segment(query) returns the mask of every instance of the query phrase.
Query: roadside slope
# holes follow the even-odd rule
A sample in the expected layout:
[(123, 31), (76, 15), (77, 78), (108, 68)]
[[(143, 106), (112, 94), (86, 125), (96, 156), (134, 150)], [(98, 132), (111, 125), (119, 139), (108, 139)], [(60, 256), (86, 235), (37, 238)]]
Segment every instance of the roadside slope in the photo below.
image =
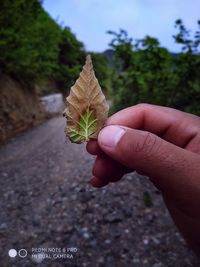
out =
[(34, 89), (27, 85), (23, 84), (7, 75), (0, 75), (0, 143), (5, 141), (11, 137), (24, 130), (34, 125), (45, 118), (45, 114), (40, 104), (39, 99)]

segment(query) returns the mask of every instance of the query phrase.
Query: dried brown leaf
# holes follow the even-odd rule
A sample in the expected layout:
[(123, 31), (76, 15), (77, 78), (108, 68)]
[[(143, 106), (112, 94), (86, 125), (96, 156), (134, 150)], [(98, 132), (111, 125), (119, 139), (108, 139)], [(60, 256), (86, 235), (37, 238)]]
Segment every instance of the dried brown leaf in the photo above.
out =
[(96, 138), (100, 130), (104, 125), (107, 118), (108, 114), (109, 107), (94, 72), (92, 62), (90, 55), (86, 56), (86, 62), (81, 72), (79, 77), (75, 83), (71, 88), (69, 96), (66, 98), (67, 106), (66, 110), (64, 111), (64, 115), (67, 119), (67, 126), (65, 130), (66, 134), (72, 142), (77, 143), (82, 143), (89, 140), (91, 138)]

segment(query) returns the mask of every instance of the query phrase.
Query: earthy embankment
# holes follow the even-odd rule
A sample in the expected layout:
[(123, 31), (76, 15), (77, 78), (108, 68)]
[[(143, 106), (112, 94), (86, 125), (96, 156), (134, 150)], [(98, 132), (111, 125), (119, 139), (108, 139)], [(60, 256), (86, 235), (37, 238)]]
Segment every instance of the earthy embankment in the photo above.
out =
[(41, 121), (44, 120), (45, 116), (46, 116), (42, 108), (38, 97), (36, 93), (34, 88), (29, 85), (24, 83), (24, 84), (9, 76), (5, 75), (0, 75), (0, 143), (7, 141), (11, 137), (24, 130), (27, 129)]
[[(140, 177), (133, 173), (125, 176), (120, 182), (110, 185), (102, 189), (94, 189), (88, 183), (94, 158), (86, 153), (84, 145), (76, 145), (66, 141), (63, 131), (65, 122), (64, 118), (53, 118), (17, 137), (6, 145), (1, 146), (0, 153), (0, 267), (32, 267), (36, 266), (47, 267), (60, 267), (65, 266), (90, 267), (184, 267), (199, 266), (177, 231), (164, 205), (160, 194), (145, 177)], [(45, 254), (40, 252), (40, 248), (49, 249), (53, 248), (64, 249), (73, 249), (69, 254), (73, 255), (73, 259), (64, 258), (60, 259), (51, 258), (43, 259)], [(27, 250), (27, 256), (23, 258), (19, 256), (12, 258), (8, 257), (8, 251), (12, 248), (24, 255)], [(34, 249), (36, 257), (32, 257)], [(50, 257), (53, 253), (45, 253)]]

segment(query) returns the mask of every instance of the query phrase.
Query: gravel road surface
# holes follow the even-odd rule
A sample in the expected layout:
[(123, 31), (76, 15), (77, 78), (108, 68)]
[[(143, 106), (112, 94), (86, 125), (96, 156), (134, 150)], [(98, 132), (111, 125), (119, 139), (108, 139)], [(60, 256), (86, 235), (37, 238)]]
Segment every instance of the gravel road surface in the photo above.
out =
[(85, 150), (85, 146), (72, 144), (65, 138), (64, 133), (65, 119), (57, 117), (49, 120), (12, 140), (7, 144), (0, 147), (0, 267), (7, 267), (18, 266), (22, 267), (43, 266), (60, 267), (64, 266), (91, 267), (138, 267), (142, 266), (153, 267), (173, 266), (178, 267), (199, 266), (192, 252), (188, 250), (183, 240), (178, 233), (163, 203), (161, 195), (151, 184), (147, 178), (139, 176), (135, 173), (127, 175), (119, 182), (108, 186), (102, 189), (94, 189), (87, 183), (91, 175), (93, 159)]

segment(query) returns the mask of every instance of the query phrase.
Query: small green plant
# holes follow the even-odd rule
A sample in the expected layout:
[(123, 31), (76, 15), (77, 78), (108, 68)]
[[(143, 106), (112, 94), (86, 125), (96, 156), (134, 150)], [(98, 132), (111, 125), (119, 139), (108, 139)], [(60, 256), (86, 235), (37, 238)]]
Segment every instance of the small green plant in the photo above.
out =
[(145, 206), (149, 208), (153, 206), (153, 203), (151, 195), (149, 192), (145, 191), (143, 194), (143, 198)]

